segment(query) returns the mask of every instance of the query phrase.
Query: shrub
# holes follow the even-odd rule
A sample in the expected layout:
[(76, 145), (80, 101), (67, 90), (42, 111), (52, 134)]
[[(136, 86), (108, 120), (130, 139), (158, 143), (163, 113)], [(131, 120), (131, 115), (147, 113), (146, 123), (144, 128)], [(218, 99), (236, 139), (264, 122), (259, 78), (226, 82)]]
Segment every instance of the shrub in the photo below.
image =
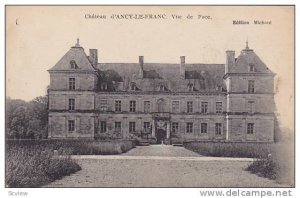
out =
[(35, 145), (37, 146), (46, 147), (52, 150), (56, 150), (58, 154), (68, 155), (97, 155), (120, 154), (126, 152), (131, 149), (135, 147), (134, 141), (126, 140), (106, 140), (106, 141), (87, 139), (47, 139), (43, 140), (8, 140), (7, 143), (8, 146), (12, 145), (21, 146)]
[(271, 143), (243, 143), (221, 142), (190, 142), (188, 143), (184, 143), (184, 147), (195, 152), (205, 156), (226, 157), (240, 157), (259, 158), (266, 157), (271, 150), (272, 150), (273, 144)]
[(295, 175), (294, 166), (294, 148), (293, 143), (283, 142), (275, 144), (271, 152), (270, 153), (269, 157), (265, 157), (263, 158), (257, 159), (252, 163), (248, 166), (246, 170), (250, 171), (250, 172), (258, 175), (264, 177), (271, 179), (276, 179), (277, 182), (282, 183), (289, 184), (287, 185), (294, 186), (294, 180)]
[(260, 176), (265, 177), (270, 179), (274, 179), (278, 178), (279, 168), (278, 166), (271, 157), (267, 157), (269, 158), (257, 159), (245, 169), (251, 172)]

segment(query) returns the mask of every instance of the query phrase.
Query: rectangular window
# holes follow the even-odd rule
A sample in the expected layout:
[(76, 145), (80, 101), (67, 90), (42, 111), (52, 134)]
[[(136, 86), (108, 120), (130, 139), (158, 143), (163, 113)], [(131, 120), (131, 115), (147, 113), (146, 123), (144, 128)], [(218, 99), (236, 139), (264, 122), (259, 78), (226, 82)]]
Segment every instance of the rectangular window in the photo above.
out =
[(201, 123), (201, 133), (207, 133), (207, 123)]
[(144, 112), (148, 113), (149, 111), (150, 113), (150, 101), (144, 101)]
[(222, 102), (216, 102), (216, 113), (222, 113), (223, 111), (222, 106)]
[(144, 133), (149, 134), (151, 133), (151, 129), (150, 122), (144, 122)]
[(221, 135), (222, 133), (222, 123), (215, 123), (215, 134), (217, 135)]
[(100, 124), (100, 131), (101, 133), (105, 133), (107, 128), (106, 125), (106, 121), (101, 121)]
[(187, 104), (187, 111), (188, 113), (192, 113), (193, 111), (193, 102), (192, 101), (188, 101)]
[(75, 120), (68, 120), (68, 131), (70, 132), (74, 132), (75, 130)]
[(178, 133), (178, 130), (179, 126), (178, 122), (172, 122), (172, 126), (171, 129), (172, 133)]
[(207, 113), (208, 111), (208, 102), (201, 102), (201, 113)]
[(172, 101), (172, 112), (174, 113), (178, 113), (179, 111), (180, 106), (179, 105), (179, 101)]
[(248, 111), (249, 113), (253, 113), (254, 111), (254, 101), (248, 101)]
[(135, 122), (129, 122), (129, 131), (130, 133), (134, 133), (135, 131)]
[(247, 134), (253, 134), (254, 132), (254, 123), (248, 123), (247, 126)]
[(121, 100), (116, 100), (115, 103), (115, 111), (117, 112), (121, 112)]
[(149, 129), (150, 127), (150, 122), (144, 122), (144, 129)]
[(100, 100), (100, 111), (107, 111), (107, 100)]
[(115, 122), (115, 129), (120, 128), (121, 128), (121, 122)]
[(254, 93), (255, 88), (254, 84), (254, 80), (248, 80), (248, 93)]
[(180, 109), (179, 104), (180, 104), (179, 101), (172, 101), (172, 112), (177, 113), (175, 112), (179, 112), (179, 107)]
[(68, 108), (70, 110), (75, 110), (75, 99), (69, 99), (69, 103)]
[(122, 133), (121, 132), (121, 122), (115, 122), (115, 132), (118, 134)]
[(187, 123), (186, 132), (189, 133), (193, 133), (193, 123)]
[(130, 101), (130, 110), (129, 108), (130, 112), (135, 112), (136, 110), (136, 101)]
[(75, 78), (69, 78), (69, 90), (75, 90)]
[(150, 128), (150, 122), (144, 122), (144, 129), (146, 130)]

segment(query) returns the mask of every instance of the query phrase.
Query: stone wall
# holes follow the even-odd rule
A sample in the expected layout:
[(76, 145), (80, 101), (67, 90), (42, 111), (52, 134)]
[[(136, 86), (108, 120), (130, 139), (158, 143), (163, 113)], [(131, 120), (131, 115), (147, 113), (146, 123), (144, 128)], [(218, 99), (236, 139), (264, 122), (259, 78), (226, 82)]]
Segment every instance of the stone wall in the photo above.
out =
[[(57, 113), (51, 112), (49, 115), (49, 128), (48, 137), (51, 138), (73, 138), (78, 137), (93, 138), (94, 136), (94, 114), (88, 113)], [(68, 120), (75, 120), (75, 130), (71, 132), (68, 131)]]
[[(230, 116), (227, 121), (229, 134), (228, 135), (228, 140), (235, 141), (253, 141), (270, 142), (274, 141), (274, 117), (272, 116), (267, 116), (257, 115), (255, 116)], [(254, 133), (252, 134), (247, 134), (247, 124), (249, 123), (254, 123)]]
[(49, 101), (50, 101), (49, 105), (49, 109), (52, 110), (68, 110), (69, 100), (70, 98), (75, 99), (75, 110), (94, 110), (94, 92), (88, 91), (83, 92), (73, 91), (51, 91), (49, 95)]
[(78, 90), (88, 91), (89, 90), (94, 90), (96, 86), (97, 82), (97, 78), (96, 74), (86, 73), (50, 73), (50, 89), (53, 90), (69, 90), (69, 78), (75, 78), (75, 89)]
[(228, 105), (227, 112), (248, 112), (250, 111), (248, 102), (250, 101), (254, 102), (252, 106), (252, 113), (274, 113), (275, 109), (274, 95), (270, 94), (229, 94), (227, 98), (228, 102)]
[(187, 112), (187, 101), (193, 101), (193, 113), (201, 113), (201, 102), (208, 102), (208, 113), (215, 113), (216, 109), (216, 102), (222, 102), (223, 110), (224, 112), (226, 109), (226, 99), (225, 95), (213, 95), (209, 96), (205, 95), (191, 95), (187, 94), (177, 95), (162, 95), (164, 94), (159, 95), (127, 94), (117, 94), (101, 93), (97, 93), (95, 97), (95, 106), (96, 110), (100, 110), (100, 106), (101, 100), (107, 100), (107, 111), (115, 111), (115, 100), (121, 100), (122, 106), (122, 112), (129, 112), (130, 102), (132, 100), (136, 101), (136, 113), (144, 112), (144, 101), (150, 101), (150, 112), (157, 112), (159, 111), (157, 102), (160, 98), (164, 100), (164, 112), (172, 112), (172, 101), (179, 101), (180, 105), (179, 112)]
[[(224, 115), (188, 115), (174, 114), (176, 115), (171, 115), (170, 119), (170, 123), (175, 122), (179, 123), (179, 129), (177, 134), (176, 132), (176, 136), (186, 139), (201, 139), (205, 140), (212, 139), (221, 139), (225, 140), (226, 128), (226, 121)], [(107, 132), (114, 133), (115, 129), (115, 122), (121, 122), (122, 130), (122, 134), (126, 137), (129, 133), (129, 122), (135, 122), (136, 128), (136, 132), (139, 132), (143, 130), (144, 122), (149, 122), (152, 126), (153, 122), (152, 114), (142, 114), (144, 113), (137, 114), (119, 113), (121, 114), (111, 113), (102, 113), (97, 115), (97, 119), (96, 124), (97, 122), (99, 126), (101, 121), (105, 121), (107, 124)], [(221, 135), (215, 135), (215, 123), (222, 123), (223, 130)], [(186, 133), (186, 122), (193, 122), (193, 133)], [(200, 127), (201, 123), (207, 123), (208, 127), (207, 134), (201, 134)], [(100, 129), (96, 132), (100, 133)], [(172, 131), (171, 134), (172, 137)]]
[(229, 86), (231, 87), (227, 90), (230, 92), (234, 92), (247, 93), (248, 91), (248, 80), (254, 80), (255, 88), (255, 93), (273, 93), (274, 91), (274, 89), (273, 76), (231, 76), (226, 80), (231, 82), (227, 82), (227, 87)]

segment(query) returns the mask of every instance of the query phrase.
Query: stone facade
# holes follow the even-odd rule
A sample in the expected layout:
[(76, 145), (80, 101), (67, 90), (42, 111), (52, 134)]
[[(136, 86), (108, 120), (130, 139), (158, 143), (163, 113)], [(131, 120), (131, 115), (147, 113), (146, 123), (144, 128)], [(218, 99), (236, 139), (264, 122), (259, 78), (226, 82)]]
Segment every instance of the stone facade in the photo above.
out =
[(272, 142), (274, 138), (274, 113), (275, 109), (273, 85), (274, 75), (247, 44), (246, 48), (242, 50), (240, 55), (236, 59), (234, 51), (226, 51), (226, 64), (185, 64), (185, 57), (181, 55), (179, 64), (172, 64), (144, 63), (144, 58), (139, 56), (139, 63), (98, 63), (97, 49), (90, 50), (90, 56), (86, 55), (83, 48), (78, 43), (70, 49), (54, 67), (49, 70), (50, 76), (49, 105), (49, 138), (92, 138), (107, 134), (115, 138), (127, 138), (138, 137), (144, 139), (151, 138), (158, 143), (164, 142), (171, 143), (193, 140), (218, 141), (249, 141)]

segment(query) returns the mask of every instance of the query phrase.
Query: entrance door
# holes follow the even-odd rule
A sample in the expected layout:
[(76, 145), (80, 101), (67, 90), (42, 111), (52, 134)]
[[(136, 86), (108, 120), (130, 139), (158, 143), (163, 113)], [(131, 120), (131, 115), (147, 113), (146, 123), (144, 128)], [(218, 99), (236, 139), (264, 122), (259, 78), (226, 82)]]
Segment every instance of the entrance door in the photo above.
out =
[(165, 142), (166, 136), (166, 131), (162, 129), (157, 129), (156, 136), (157, 142), (155, 143), (160, 144), (162, 143), (162, 141)]

